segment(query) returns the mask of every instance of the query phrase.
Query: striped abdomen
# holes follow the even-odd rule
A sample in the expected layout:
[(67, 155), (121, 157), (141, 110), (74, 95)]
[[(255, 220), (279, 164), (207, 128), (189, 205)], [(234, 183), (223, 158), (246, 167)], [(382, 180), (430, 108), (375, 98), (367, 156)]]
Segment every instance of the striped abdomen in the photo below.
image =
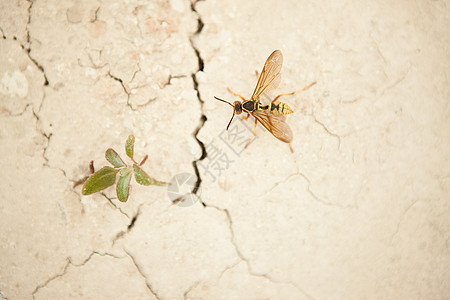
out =
[(293, 113), (293, 111), (289, 106), (288, 104), (282, 102), (278, 102), (276, 103), (269, 103), (269, 104), (265, 106), (261, 106), (262, 109), (266, 109), (270, 110), (272, 114), (279, 115), (287, 115), (291, 113)]

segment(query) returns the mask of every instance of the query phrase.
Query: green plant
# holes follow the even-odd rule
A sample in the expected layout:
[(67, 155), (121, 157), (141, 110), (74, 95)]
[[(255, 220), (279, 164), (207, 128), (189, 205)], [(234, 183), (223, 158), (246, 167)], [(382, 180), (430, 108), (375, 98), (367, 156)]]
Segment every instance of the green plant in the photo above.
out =
[[(147, 154), (139, 164), (134, 159), (134, 147), (135, 137), (130, 134), (125, 144), (125, 149), (126, 155), (133, 161), (132, 165), (127, 165), (121, 158), (116, 151), (110, 148), (106, 150), (105, 155), (106, 160), (111, 163), (114, 167), (106, 166), (95, 172), (87, 179), (82, 188), (82, 195), (89, 195), (101, 191), (114, 184), (116, 181), (117, 174), (119, 174), (119, 178), (117, 182), (116, 189), (117, 196), (120, 201), (125, 202), (127, 201), (129, 195), (130, 183), (133, 173), (136, 181), (136, 182), (142, 185), (167, 185), (166, 182), (159, 181), (151, 177), (140, 168), (146, 161), (148, 157)], [(91, 161), (91, 169), (93, 169)]]

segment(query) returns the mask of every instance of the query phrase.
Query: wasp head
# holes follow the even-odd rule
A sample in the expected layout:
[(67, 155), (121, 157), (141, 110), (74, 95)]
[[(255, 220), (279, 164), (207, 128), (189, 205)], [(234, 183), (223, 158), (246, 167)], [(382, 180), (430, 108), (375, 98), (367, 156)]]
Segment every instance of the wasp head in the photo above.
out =
[(233, 104), (229, 102), (224, 100), (217, 97), (214, 97), (215, 99), (226, 103), (233, 107), (233, 113), (231, 118), (226, 128), (227, 131), (233, 119), (235, 114), (241, 114), (242, 112), (242, 103), (239, 101), (235, 101), (234, 104)]
[(235, 101), (234, 104), (234, 109), (236, 113), (237, 115), (238, 113), (238, 115), (242, 113), (242, 103), (239, 101)]

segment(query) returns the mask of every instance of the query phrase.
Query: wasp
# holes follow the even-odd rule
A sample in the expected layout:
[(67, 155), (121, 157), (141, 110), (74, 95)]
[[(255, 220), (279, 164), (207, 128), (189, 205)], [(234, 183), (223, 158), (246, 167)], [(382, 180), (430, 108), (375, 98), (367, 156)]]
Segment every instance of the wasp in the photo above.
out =
[(293, 135), (290, 127), (285, 121), (285, 116), (294, 112), (289, 105), (278, 100), (281, 96), (292, 95), (308, 89), (317, 83), (314, 82), (303, 88), (293, 92), (280, 94), (273, 99), (269, 104), (263, 105), (260, 101), (261, 95), (275, 89), (279, 85), (281, 78), (280, 74), (283, 61), (283, 57), (280, 50), (275, 50), (267, 59), (259, 76), (254, 92), (249, 100), (229, 89), (227, 90), (234, 95), (241, 98), (242, 101), (236, 101), (232, 103), (217, 97), (214, 99), (227, 103), (233, 107), (233, 114), (227, 126), (227, 131), (235, 115), (236, 114), (247, 113), (247, 116), (243, 118), (247, 120), (251, 114), (255, 119), (254, 136), (245, 144), (245, 149), (256, 135), (256, 126), (258, 121), (275, 137), (289, 145), (291, 152), (294, 152), (291, 143), (293, 139)]

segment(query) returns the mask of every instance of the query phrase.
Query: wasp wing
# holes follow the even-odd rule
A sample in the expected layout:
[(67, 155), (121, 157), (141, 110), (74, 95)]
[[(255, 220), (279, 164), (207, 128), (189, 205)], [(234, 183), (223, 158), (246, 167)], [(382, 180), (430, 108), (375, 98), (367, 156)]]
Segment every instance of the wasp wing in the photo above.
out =
[(255, 110), (252, 114), (268, 131), (272, 133), (273, 136), (282, 141), (286, 143), (291, 143), (293, 139), (293, 135), (291, 130), (289, 126), (285, 121), (285, 116), (281, 115), (275, 115), (266, 110)]
[(280, 74), (283, 61), (283, 57), (280, 50), (275, 50), (268, 58), (265, 63), (260, 75), (256, 86), (251, 99), (252, 101), (259, 102), (259, 98), (262, 93), (265, 92), (267, 93), (268, 91), (278, 87), (281, 80), (281, 76)]

